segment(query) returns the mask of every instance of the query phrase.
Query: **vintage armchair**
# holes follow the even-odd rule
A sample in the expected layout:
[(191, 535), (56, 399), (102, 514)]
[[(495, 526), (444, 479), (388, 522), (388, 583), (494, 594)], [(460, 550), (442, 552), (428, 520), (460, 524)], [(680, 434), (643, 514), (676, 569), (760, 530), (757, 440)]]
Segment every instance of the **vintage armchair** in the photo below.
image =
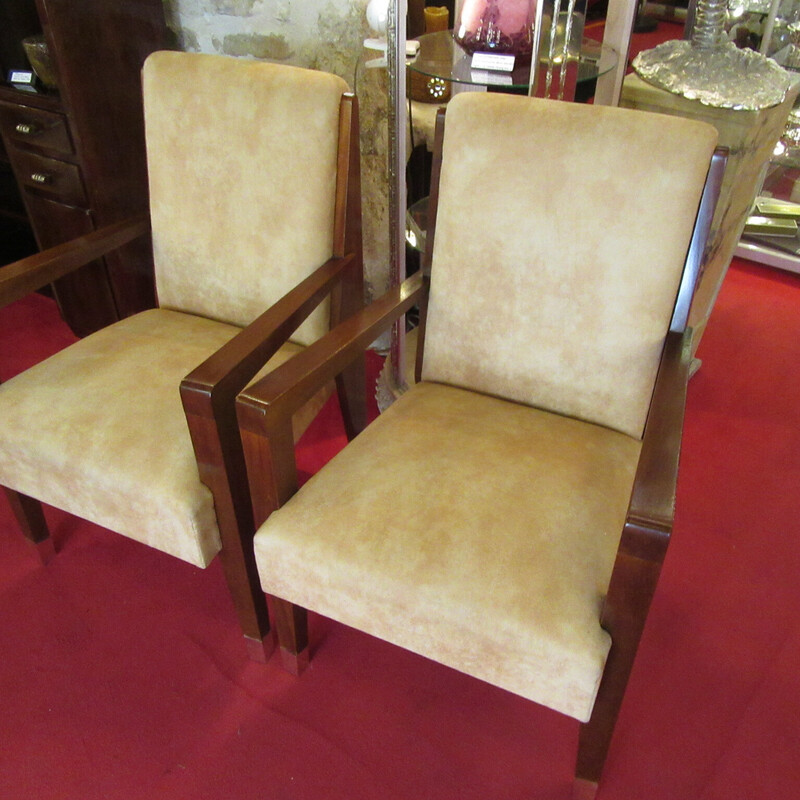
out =
[[(431, 277), (418, 273), (239, 395), (237, 406), (257, 523), (256, 558), (263, 588), (272, 599), (284, 664), (299, 671), (307, 658), (306, 609), (310, 609), (581, 720), (576, 789), (580, 797), (594, 794), (670, 535), (688, 368), (686, 317), (716, 198), (725, 154), (715, 152), (716, 132), (703, 123), (639, 112), (496, 94), (456, 95), (439, 119), (426, 259)], [(290, 415), (393, 320), (418, 302), (422, 307), (416, 383), (297, 492)]]
[[(272, 647), (267, 606), (256, 573), (251, 540), (254, 528), (234, 407), (235, 396), (267, 364), (266, 370), (289, 358), (363, 304), (357, 102), (342, 79), (322, 72), (215, 56), (160, 51), (144, 63), (143, 84), (151, 217), (124, 222), (0, 269), (0, 306), (151, 230), (159, 307), (124, 319), (84, 339), (0, 386), (0, 482), (25, 533), (48, 556), (52, 549), (40, 501), (65, 510), (204, 568), (219, 553), (251, 656), (264, 660)], [(356, 360), (337, 384), (347, 431), (352, 436), (365, 424), (363, 363)], [(299, 437), (333, 388), (330, 383), (294, 416), (294, 436)]]

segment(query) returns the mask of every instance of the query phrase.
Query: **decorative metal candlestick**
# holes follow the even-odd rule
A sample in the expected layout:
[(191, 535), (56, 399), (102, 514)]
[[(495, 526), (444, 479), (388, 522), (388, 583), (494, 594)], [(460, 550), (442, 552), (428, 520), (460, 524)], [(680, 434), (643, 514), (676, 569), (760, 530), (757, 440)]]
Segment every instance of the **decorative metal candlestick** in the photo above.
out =
[(641, 52), (633, 61), (633, 68), (642, 79), (660, 88), (713, 107), (755, 111), (782, 103), (790, 84), (789, 74), (774, 61), (753, 50), (737, 48), (726, 36), (724, 28), (727, 0), (699, 0), (691, 40), (667, 41), (650, 50)]

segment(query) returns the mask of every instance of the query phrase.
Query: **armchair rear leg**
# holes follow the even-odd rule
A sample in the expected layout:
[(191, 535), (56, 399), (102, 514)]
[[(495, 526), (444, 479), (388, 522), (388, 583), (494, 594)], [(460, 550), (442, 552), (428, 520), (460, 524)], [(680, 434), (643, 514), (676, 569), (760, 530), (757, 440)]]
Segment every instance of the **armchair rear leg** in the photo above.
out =
[(580, 730), (574, 794), (575, 800), (593, 798), (598, 786), (638, 647), (660, 571), (660, 564), (619, 553), (617, 557), (611, 583), (602, 614), (602, 625), (612, 635), (612, 644), (590, 721), (582, 724)]
[(362, 353), (356, 360), (342, 371), (336, 378), (337, 392), (348, 440), (351, 440), (366, 427), (366, 376), (365, 357)]
[(282, 665), (286, 670), (295, 675), (300, 675), (308, 665), (309, 659), (307, 612), (304, 608), (277, 597), (271, 597)]
[(27, 539), (35, 546), (43, 565), (48, 563), (55, 557), (55, 549), (44, 515), (40, 501), (5, 487), (3, 487), (15, 517)]

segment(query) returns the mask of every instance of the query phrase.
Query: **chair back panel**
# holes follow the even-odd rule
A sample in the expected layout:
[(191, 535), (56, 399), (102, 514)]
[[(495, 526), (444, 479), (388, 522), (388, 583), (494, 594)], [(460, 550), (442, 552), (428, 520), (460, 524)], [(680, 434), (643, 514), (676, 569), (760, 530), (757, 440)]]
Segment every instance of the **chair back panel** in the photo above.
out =
[[(340, 106), (347, 84), (335, 75), (298, 68), (211, 55), (161, 52), (149, 56), (143, 74), (146, 133), (158, 305), (244, 326), (332, 256)], [(308, 344), (328, 329), (326, 309), (318, 309), (291, 338), (301, 344)]]
[(699, 203), (717, 136), (714, 127), (690, 120), (610, 107), (590, 106), (508, 95), (466, 93), (451, 100), (446, 115), (422, 379), (456, 385), (604, 425), (638, 438), (642, 435), (662, 348), (670, 322)]

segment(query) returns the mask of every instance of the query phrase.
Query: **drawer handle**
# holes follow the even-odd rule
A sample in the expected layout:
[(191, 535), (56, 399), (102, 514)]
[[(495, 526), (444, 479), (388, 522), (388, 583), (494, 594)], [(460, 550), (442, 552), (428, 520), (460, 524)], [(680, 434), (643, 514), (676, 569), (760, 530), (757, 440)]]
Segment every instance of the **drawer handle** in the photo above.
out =
[(15, 127), (16, 132), (27, 136), (31, 136), (36, 134), (41, 130), (37, 125), (29, 123), (19, 122)]
[(52, 179), (51, 176), (46, 173), (36, 172), (31, 174), (30, 179), (34, 182), (38, 184), (43, 185), (50, 183)]

